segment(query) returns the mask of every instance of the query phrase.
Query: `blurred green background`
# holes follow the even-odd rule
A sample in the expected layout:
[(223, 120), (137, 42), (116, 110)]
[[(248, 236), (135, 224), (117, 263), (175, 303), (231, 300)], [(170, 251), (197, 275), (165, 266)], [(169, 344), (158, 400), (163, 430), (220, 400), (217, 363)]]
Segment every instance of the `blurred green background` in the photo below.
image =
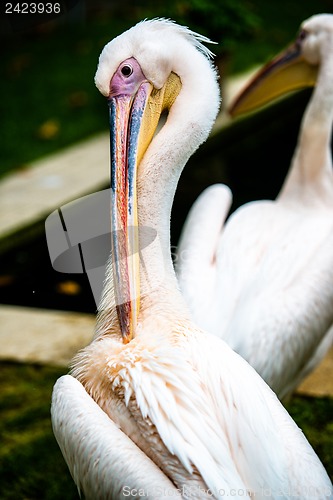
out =
[[(62, 3), (68, 8), (66, 14), (49, 22), (29, 25), (29, 20), (15, 24), (14, 19), (1, 18), (1, 97), (0, 177), (16, 169), (24, 169), (34, 160), (45, 156), (66, 146), (108, 129), (108, 117), (105, 100), (95, 88), (93, 79), (101, 49), (112, 38), (142, 19), (161, 16), (170, 18), (208, 36), (219, 44), (210, 48), (216, 53), (223, 85), (223, 79), (261, 63), (279, 51), (292, 40), (302, 20), (317, 12), (332, 12), (332, 0), (274, 1), (252, 1), (228, 0), (217, 2), (212, 0), (135, 2), (115, 2), (98, 0), (71, 2)], [(56, 380), (66, 369), (25, 364), (1, 363), (0, 379), (1, 437), (0, 466), (0, 499), (66, 499), (79, 498), (51, 431), (49, 411), (52, 386)], [(297, 396), (288, 405), (288, 409), (315, 448), (329, 473), (333, 478), (333, 400), (329, 398), (307, 398)], [(223, 143), (208, 145), (207, 148), (229, 146), (232, 141), (231, 133), (226, 132)], [(242, 133), (242, 126), (238, 125), (238, 133)], [(295, 137), (297, 129), (295, 120)]]
[(49, 22), (30, 27), (28, 20), (17, 26), (9, 16), (2, 22), (0, 84), (1, 98), (1, 149), (0, 176), (13, 169), (25, 168), (28, 163), (70, 144), (107, 129), (108, 125), (105, 100), (96, 89), (93, 81), (99, 55), (104, 45), (115, 36), (142, 19), (162, 16), (171, 18), (209, 37), (219, 44), (211, 47), (217, 55), (223, 78), (262, 62), (279, 51), (293, 38), (301, 21), (315, 13), (333, 10), (331, 0), (273, 1), (226, 0), (222, 3), (211, 0), (161, 0), (142, 2), (95, 0), (72, 2), (76, 5), (66, 15)]

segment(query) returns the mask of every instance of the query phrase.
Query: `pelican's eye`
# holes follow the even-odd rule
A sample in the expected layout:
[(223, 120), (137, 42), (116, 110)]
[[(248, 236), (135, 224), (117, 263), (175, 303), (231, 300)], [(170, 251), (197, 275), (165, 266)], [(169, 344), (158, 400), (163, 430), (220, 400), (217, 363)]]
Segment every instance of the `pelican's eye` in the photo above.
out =
[(308, 31), (301, 29), (297, 37), (295, 44), (298, 50), (301, 50), (301, 48), (303, 41), (307, 38), (308, 34)]
[(124, 77), (128, 77), (132, 75), (133, 71), (132, 65), (126, 64), (121, 68), (121, 72)]
[(303, 29), (299, 32), (297, 39), (297, 43), (300, 44), (302, 43), (304, 39), (308, 36), (308, 31), (307, 31)]

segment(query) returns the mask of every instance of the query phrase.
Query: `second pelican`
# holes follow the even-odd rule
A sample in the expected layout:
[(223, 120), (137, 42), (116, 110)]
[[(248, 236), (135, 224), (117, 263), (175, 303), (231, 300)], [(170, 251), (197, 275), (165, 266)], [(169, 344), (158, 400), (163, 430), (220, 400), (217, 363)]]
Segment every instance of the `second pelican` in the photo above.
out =
[(223, 226), (231, 201), (230, 191), (225, 186), (215, 185), (204, 192), (193, 207), (185, 226), (179, 246), (177, 272), (182, 291), (189, 304), (194, 319), (202, 327), (222, 338), (254, 367), (281, 399), (287, 397), (320, 361), (333, 341), (333, 171), (330, 145), (333, 116), (333, 15), (317, 15), (304, 22), (296, 42), (257, 74), (231, 108), (234, 115), (245, 113), (288, 91), (317, 84), (304, 116), (297, 145), (289, 173), (277, 199), (252, 202), (240, 207)]

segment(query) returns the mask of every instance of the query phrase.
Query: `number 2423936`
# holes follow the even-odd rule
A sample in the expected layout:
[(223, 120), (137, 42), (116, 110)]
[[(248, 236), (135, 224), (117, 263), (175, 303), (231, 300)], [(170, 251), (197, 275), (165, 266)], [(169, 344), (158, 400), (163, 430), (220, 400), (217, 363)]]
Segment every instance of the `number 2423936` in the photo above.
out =
[(33, 3), (21, 2), (13, 3), (7, 2), (5, 5), (5, 14), (57, 14), (61, 13), (61, 3), (56, 3), (47, 2), (45, 3), (41, 2)]

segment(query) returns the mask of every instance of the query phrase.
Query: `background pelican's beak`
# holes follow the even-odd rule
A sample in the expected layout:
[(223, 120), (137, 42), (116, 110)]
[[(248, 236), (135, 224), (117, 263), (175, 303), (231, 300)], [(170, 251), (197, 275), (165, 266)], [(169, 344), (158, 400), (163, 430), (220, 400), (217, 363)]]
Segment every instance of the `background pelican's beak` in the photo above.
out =
[(111, 208), (112, 254), (116, 307), (124, 343), (128, 343), (135, 334), (135, 329), (140, 306), (139, 241), (139, 235), (137, 205), (137, 170), (142, 158), (154, 135), (162, 112), (171, 106), (178, 94), (181, 86), (179, 78), (172, 73), (161, 90), (157, 90), (146, 80), (142, 81), (134, 93), (122, 93), (109, 99), (111, 144)]
[(318, 66), (311, 65), (305, 61), (301, 54), (299, 42), (296, 42), (266, 65), (257, 73), (246, 87), (236, 98), (229, 108), (229, 113), (233, 116), (237, 116), (251, 111), (277, 98), (286, 93), (315, 85), (318, 72)]

